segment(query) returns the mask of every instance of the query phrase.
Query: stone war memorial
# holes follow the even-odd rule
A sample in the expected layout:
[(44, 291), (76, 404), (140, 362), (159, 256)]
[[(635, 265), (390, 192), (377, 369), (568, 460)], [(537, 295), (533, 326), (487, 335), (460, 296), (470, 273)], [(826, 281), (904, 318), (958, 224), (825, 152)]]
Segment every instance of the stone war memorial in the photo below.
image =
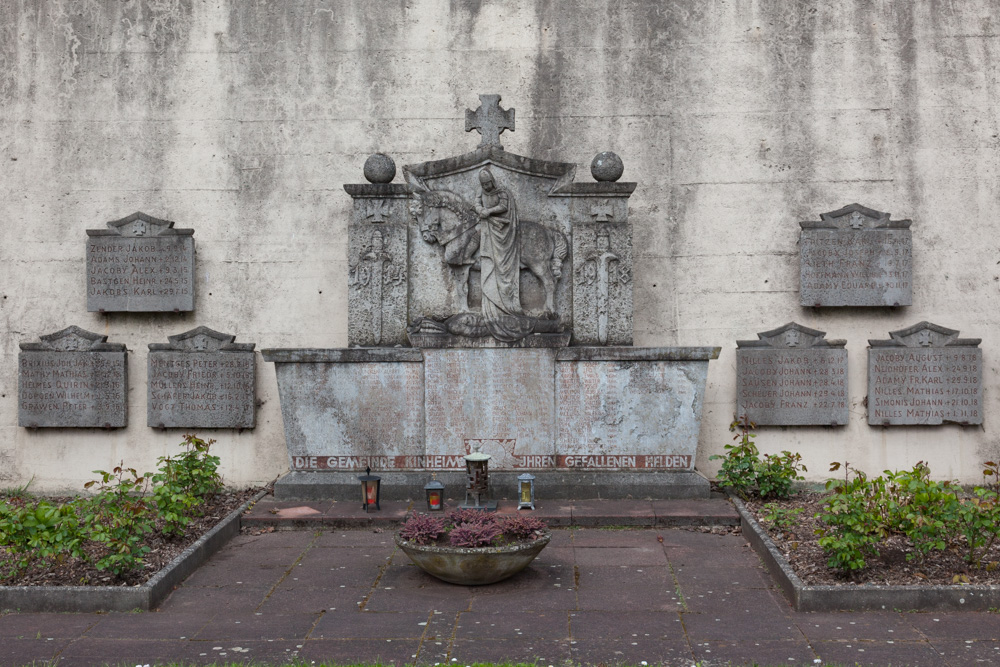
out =
[(939, 425), (945, 423), (968, 425), (982, 424), (984, 419), (982, 383), (983, 371), (983, 355), (980, 338), (959, 338), (959, 332), (924, 321), (910, 327), (889, 333), (890, 339), (869, 341), (868, 362), (868, 423), (872, 425)]
[(70, 326), (60, 331), (40, 337), (40, 343), (20, 343), (18, 387), (18, 425), (29, 429), (58, 427), (67, 428), (125, 428), (128, 423), (126, 396), (128, 392), (127, 352), (125, 344), (107, 342), (108, 337), (84, 330), (76, 326)]
[(738, 415), (745, 415), (757, 425), (846, 425), (848, 421), (848, 357), (845, 340), (825, 340), (825, 332), (807, 328), (793, 322), (776, 329), (758, 334), (759, 340), (737, 340)]
[(87, 311), (110, 312), (120, 311), (139, 312), (181, 312), (194, 310), (194, 229), (175, 229), (173, 222), (154, 218), (140, 211), (125, 218), (107, 223), (107, 229), (88, 229), (86, 254), (87, 276)]
[(707, 497), (708, 481), (694, 471), (709, 361), (718, 357), (719, 347), (633, 347), (633, 234), (627, 202), (638, 184), (619, 181), (625, 167), (616, 153), (599, 153), (591, 164), (592, 182), (576, 182), (576, 166), (508, 153), (501, 144), (501, 133), (515, 130), (515, 109), (503, 109), (499, 95), (481, 95), (479, 108), (466, 111), (465, 130), (479, 132), (480, 144), (461, 156), (402, 166), (403, 183), (392, 183), (397, 168), (389, 155), (373, 154), (363, 166), (367, 183), (343, 186), (354, 202), (348, 229), (348, 349), (271, 348), (262, 355), (275, 366), (291, 472), (276, 482), (278, 497), (355, 497), (358, 471), (378, 472), (389, 497), (417, 497), (432, 473), (461, 488), (466, 454), (489, 454), (493, 484), (501, 493), (514, 491), (516, 474), (529, 471), (542, 480), (548, 497)]

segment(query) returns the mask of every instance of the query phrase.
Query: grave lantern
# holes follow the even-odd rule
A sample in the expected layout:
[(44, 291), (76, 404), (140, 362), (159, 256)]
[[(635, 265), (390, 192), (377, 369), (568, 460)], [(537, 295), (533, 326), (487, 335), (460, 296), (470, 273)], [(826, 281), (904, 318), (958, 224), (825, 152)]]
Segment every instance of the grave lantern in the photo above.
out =
[(430, 511), (443, 511), (443, 497), (444, 485), (439, 481), (433, 479), (424, 487), (426, 496), (427, 508)]
[(361, 483), (362, 487), (363, 505), (362, 507), (367, 513), (373, 505), (376, 510), (380, 510), (380, 484), (381, 478), (376, 475), (372, 475), (370, 467), (366, 467), (366, 474), (358, 477), (358, 479)]
[(519, 500), (517, 509), (535, 509), (535, 493), (534, 484), (535, 476), (529, 473), (525, 473), (518, 476), (518, 492)]
[(477, 447), (475, 451), (465, 456), (467, 479), (465, 502), (459, 507), (463, 509), (476, 509), (488, 511), (495, 511), (497, 507), (497, 502), (489, 500), (488, 463), (492, 456), (479, 452)]

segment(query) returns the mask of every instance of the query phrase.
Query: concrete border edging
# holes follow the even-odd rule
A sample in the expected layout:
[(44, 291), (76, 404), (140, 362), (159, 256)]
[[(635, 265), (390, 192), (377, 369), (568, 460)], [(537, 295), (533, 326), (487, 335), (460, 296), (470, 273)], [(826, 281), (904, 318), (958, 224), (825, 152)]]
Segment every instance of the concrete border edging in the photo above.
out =
[(765, 566), (796, 611), (861, 611), (884, 610), (951, 611), (984, 611), (1000, 606), (1000, 586), (954, 585), (902, 585), (898, 586), (886, 585), (807, 585), (799, 578), (766, 532), (738, 497), (730, 496), (741, 517), (744, 537), (761, 558)]
[(173, 589), (240, 532), (242, 513), (266, 495), (267, 491), (261, 491), (229, 514), (219, 523), (186, 549), (152, 578), (140, 586), (0, 586), (0, 610), (14, 610), (22, 612), (103, 612), (113, 611), (124, 612), (138, 610), (148, 611), (155, 608)]

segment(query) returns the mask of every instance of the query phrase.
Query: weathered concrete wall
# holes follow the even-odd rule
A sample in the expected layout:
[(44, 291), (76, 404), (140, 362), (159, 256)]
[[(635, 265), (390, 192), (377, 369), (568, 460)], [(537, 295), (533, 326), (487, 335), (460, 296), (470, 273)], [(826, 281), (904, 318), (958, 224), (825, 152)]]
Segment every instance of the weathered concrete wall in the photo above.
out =
[[(997, 456), (997, 329), (998, 135), (997, 18), (990, 0), (897, 2), (677, 1), (302, 0), (7, 0), (0, 10), (0, 486), (33, 481), (34, 490), (72, 489), (121, 458), (141, 469), (173, 450), (182, 433), (145, 427), (146, 345), (203, 324), (263, 347), (345, 346), (347, 289), (346, 227), (352, 205), (341, 184), (360, 181), (364, 158), (380, 149), (402, 165), (466, 152), (479, 142), (462, 131), (465, 107), (476, 108), (479, 93), (501, 92), (505, 106), (517, 108), (517, 132), (503, 135), (505, 148), (518, 154), (578, 163), (584, 176), (595, 153), (613, 149), (625, 159), (625, 179), (641, 184), (631, 200), (635, 237), (635, 345), (724, 345), (722, 357), (710, 367), (699, 468), (712, 472), (708, 455), (723, 451), (736, 402), (735, 341), (792, 320), (848, 340), (852, 419), (846, 428), (765, 428), (758, 439), (763, 451), (800, 450), (817, 479), (834, 458), (874, 471), (927, 459), (936, 475), (977, 481), (980, 461)], [(872, 428), (864, 417), (866, 340), (926, 319), (983, 339), (986, 420), (983, 428)], [(798, 223), (855, 201), (914, 221), (914, 306), (902, 309), (802, 309), (798, 304)], [(116, 431), (18, 429), (16, 372), (18, 344), (74, 324), (129, 345), (129, 428)], [(194, 314), (100, 314), (85, 311), (85, 231), (138, 210), (195, 229), (198, 288)], [(273, 369), (258, 358), (260, 408), (255, 431), (215, 431), (229, 483), (267, 481), (288, 468)]]

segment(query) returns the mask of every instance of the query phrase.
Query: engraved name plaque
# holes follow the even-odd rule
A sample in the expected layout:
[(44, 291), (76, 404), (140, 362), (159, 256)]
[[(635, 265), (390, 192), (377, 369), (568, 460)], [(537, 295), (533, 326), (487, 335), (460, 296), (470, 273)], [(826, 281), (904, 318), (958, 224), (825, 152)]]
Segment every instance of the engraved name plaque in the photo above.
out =
[(149, 427), (168, 428), (255, 428), (255, 343), (234, 343), (235, 336), (221, 333), (203, 326), (168, 338), (169, 344), (149, 344), (147, 406), (147, 423)]
[(737, 379), (738, 415), (745, 415), (758, 425), (844, 425), (848, 423), (848, 381), (846, 340), (824, 340), (825, 333), (792, 322), (774, 330), (758, 333), (759, 340), (737, 340)]
[(32, 428), (47, 427), (88, 427), (121, 428), (127, 426), (127, 352), (124, 344), (107, 343), (107, 337), (87, 331), (74, 325), (55, 333), (41, 336), (40, 343), (24, 343), (20, 344), (18, 391), (19, 397), (18, 422), (20, 426)]
[(912, 304), (912, 239), (909, 220), (890, 221), (888, 214), (853, 204), (837, 211), (822, 214), (819, 222), (801, 222), (800, 251), (800, 305), (813, 307), (846, 306), (907, 306)]
[(138, 211), (123, 219), (107, 223), (108, 229), (87, 230), (88, 239), (86, 254), (87, 278), (87, 310), (93, 312), (177, 312), (194, 310), (194, 229), (173, 229), (174, 222), (154, 218)]
[(982, 339), (958, 339), (959, 332), (924, 321), (906, 329), (890, 332), (890, 340), (869, 340), (868, 391), (868, 421), (870, 425), (939, 425), (946, 422), (971, 425), (983, 423), (982, 378), (982, 350), (978, 347)]

